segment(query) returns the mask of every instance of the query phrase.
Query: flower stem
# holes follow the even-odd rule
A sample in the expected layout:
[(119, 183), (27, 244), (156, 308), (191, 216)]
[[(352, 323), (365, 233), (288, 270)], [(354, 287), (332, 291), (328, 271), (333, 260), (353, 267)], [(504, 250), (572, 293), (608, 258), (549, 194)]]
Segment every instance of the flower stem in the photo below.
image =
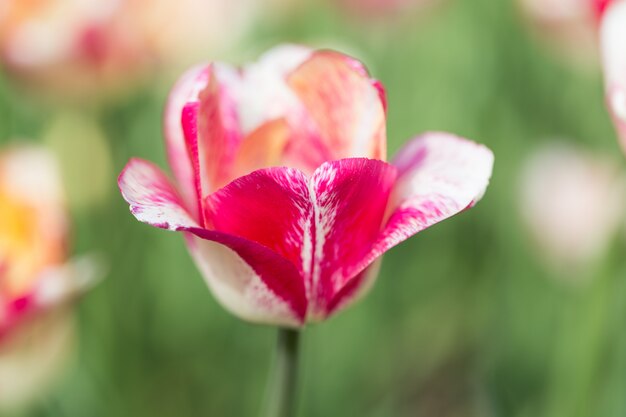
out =
[(295, 411), (297, 388), (300, 336), (300, 331), (298, 330), (283, 328), (279, 328), (278, 333), (277, 348), (273, 368), (268, 385), (268, 395), (264, 417), (295, 417)]

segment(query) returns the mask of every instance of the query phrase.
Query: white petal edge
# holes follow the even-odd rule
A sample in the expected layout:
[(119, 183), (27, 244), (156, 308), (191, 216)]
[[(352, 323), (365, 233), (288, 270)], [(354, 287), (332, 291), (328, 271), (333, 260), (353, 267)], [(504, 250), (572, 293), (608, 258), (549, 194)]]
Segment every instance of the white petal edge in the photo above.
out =
[(131, 213), (140, 221), (156, 227), (175, 231), (188, 227), (198, 227), (197, 223), (184, 206), (182, 200), (165, 174), (156, 165), (144, 160), (133, 158), (128, 163), (118, 178), (118, 184), (123, 197), (129, 204)]
[(287, 304), (268, 290), (262, 280), (249, 264), (244, 261), (235, 251), (219, 243), (199, 238), (188, 234), (187, 241), (190, 252), (195, 262), (211, 291), (220, 304), (228, 311), (241, 319), (257, 323), (268, 324), (290, 327), (300, 327), (299, 322)]
[(398, 168), (399, 174), (388, 208), (389, 220), (371, 253), (366, 259), (365, 266), (389, 249), (415, 234), (470, 207), (481, 199), (489, 183), (493, 167), (494, 155), (487, 147), (457, 136), (442, 132), (428, 132), (415, 138), (399, 151), (393, 163)]

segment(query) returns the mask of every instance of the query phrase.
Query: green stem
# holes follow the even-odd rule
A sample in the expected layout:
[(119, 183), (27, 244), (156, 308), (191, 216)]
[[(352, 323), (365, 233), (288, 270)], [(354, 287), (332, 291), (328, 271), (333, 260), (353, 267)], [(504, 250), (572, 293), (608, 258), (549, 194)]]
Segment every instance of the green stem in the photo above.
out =
[(300, 331), (291, 329), (279, 328), (276, 355), (272, 372), (268, 386), (268, 395), (266, 407), (265, 417), (294, 417), (295, 413), (298, 373)]

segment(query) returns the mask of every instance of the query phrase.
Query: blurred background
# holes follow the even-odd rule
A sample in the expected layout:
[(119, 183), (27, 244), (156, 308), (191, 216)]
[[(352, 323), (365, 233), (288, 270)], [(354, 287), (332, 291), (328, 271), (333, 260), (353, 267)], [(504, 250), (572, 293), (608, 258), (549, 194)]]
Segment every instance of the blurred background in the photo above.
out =
[(248, 62), (276, 43), (294, 42), (339, 50), (359, 58), (387, 88), (389, 156), (414, 135), (427, 130), (446, 130), (488, 145), (497, 157), (491, 185), (478, 207), (423, 232), (386, 254), (376, 286), (364, 300), (325, 323), (307, 327), (304, 335), (300, 416), (574, 417), (626, 415), (626, 215), (625, 162), (604, 104), (602, 79), (593, 42), (562, 32), (558, 22), (534, 14), (532, 6), (511, 0), (299, 1), (295, 0), (181, 1), (72, 1), (4, 0), (0, 5), (0, 142), (3, 147), (23, 143), (46, 145), (60, 161), (71, 219), (71, 253), (99, 253), (109, 266), (106, 278), (77, 304), (75, 341), (62, 370), (47, 388), (5, 414), (23, 417), (257, 416), (275, 344), (276, 329), (245, 323), (228, 314), (216, 303), (188, 255), (181, 236), (137, 223), (117, 190), (116, 177), (130, 156), (138, 156), (166, 166), (161, 117), (168, 90), (184, 68), (195, 62), (216, 59), (239, 63)]

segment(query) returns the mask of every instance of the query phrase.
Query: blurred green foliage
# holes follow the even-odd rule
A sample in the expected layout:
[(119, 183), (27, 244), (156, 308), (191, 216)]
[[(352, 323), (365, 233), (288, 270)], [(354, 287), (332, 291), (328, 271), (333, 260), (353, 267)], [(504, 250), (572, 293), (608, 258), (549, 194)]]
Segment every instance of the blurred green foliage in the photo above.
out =
[[(571, 137), (590, 148), (620, 153), (604, 105), (600, 74), (583, 74), (569, 68), (531, 39), (512, 1), (450, 0), (440, 10), (425, 17), (386, 26), (351, 22), (334, 10), (320, 6), (289, 22), (260, 24), (248, 39), (246, 61), (273, 44), (287, 41), (348, 46), (387, 87), (389, 107), (388, 126), (390, 156), (413, 134), (432, 129), (451, 131), (489, 145), (497, 156), (492, 183), (483, 201), (476, 208), (419, 234), (387, 254), (376, 287), (362, 302), (325, 323), (309, 327), (305, 330), (301, 416), (574, 417), (592, 416), (619, 417), (626, 415), (626, 243), (619, 238), (583, 287), (564, 285), (541, 263), (521, 223), (518, 206), (518, 176), (523, 159), (548, 137)], [(109, 277), (79, 304), (80, 339), (76, 356), (53, 391), (22, 415), (31, 417), (256, 416), (261, 405), (276, 329), (240, 322), (217, 305), (188, 256), (181, 236), (136, 223), (116, 190), (115, 177), (130, 156), (140, 156), (166, 167), (161, 129), (161, 115), (169, 80), (100, 110), (87, 110), (103, 125), (110, 143), (113, 168), (106, 203), (73, 213), (75, 253), (99, 251), (109, 260)], [(5, 78), (0, 80), (0, 139), (40, 139), (57, 111), (23, 94)]]

